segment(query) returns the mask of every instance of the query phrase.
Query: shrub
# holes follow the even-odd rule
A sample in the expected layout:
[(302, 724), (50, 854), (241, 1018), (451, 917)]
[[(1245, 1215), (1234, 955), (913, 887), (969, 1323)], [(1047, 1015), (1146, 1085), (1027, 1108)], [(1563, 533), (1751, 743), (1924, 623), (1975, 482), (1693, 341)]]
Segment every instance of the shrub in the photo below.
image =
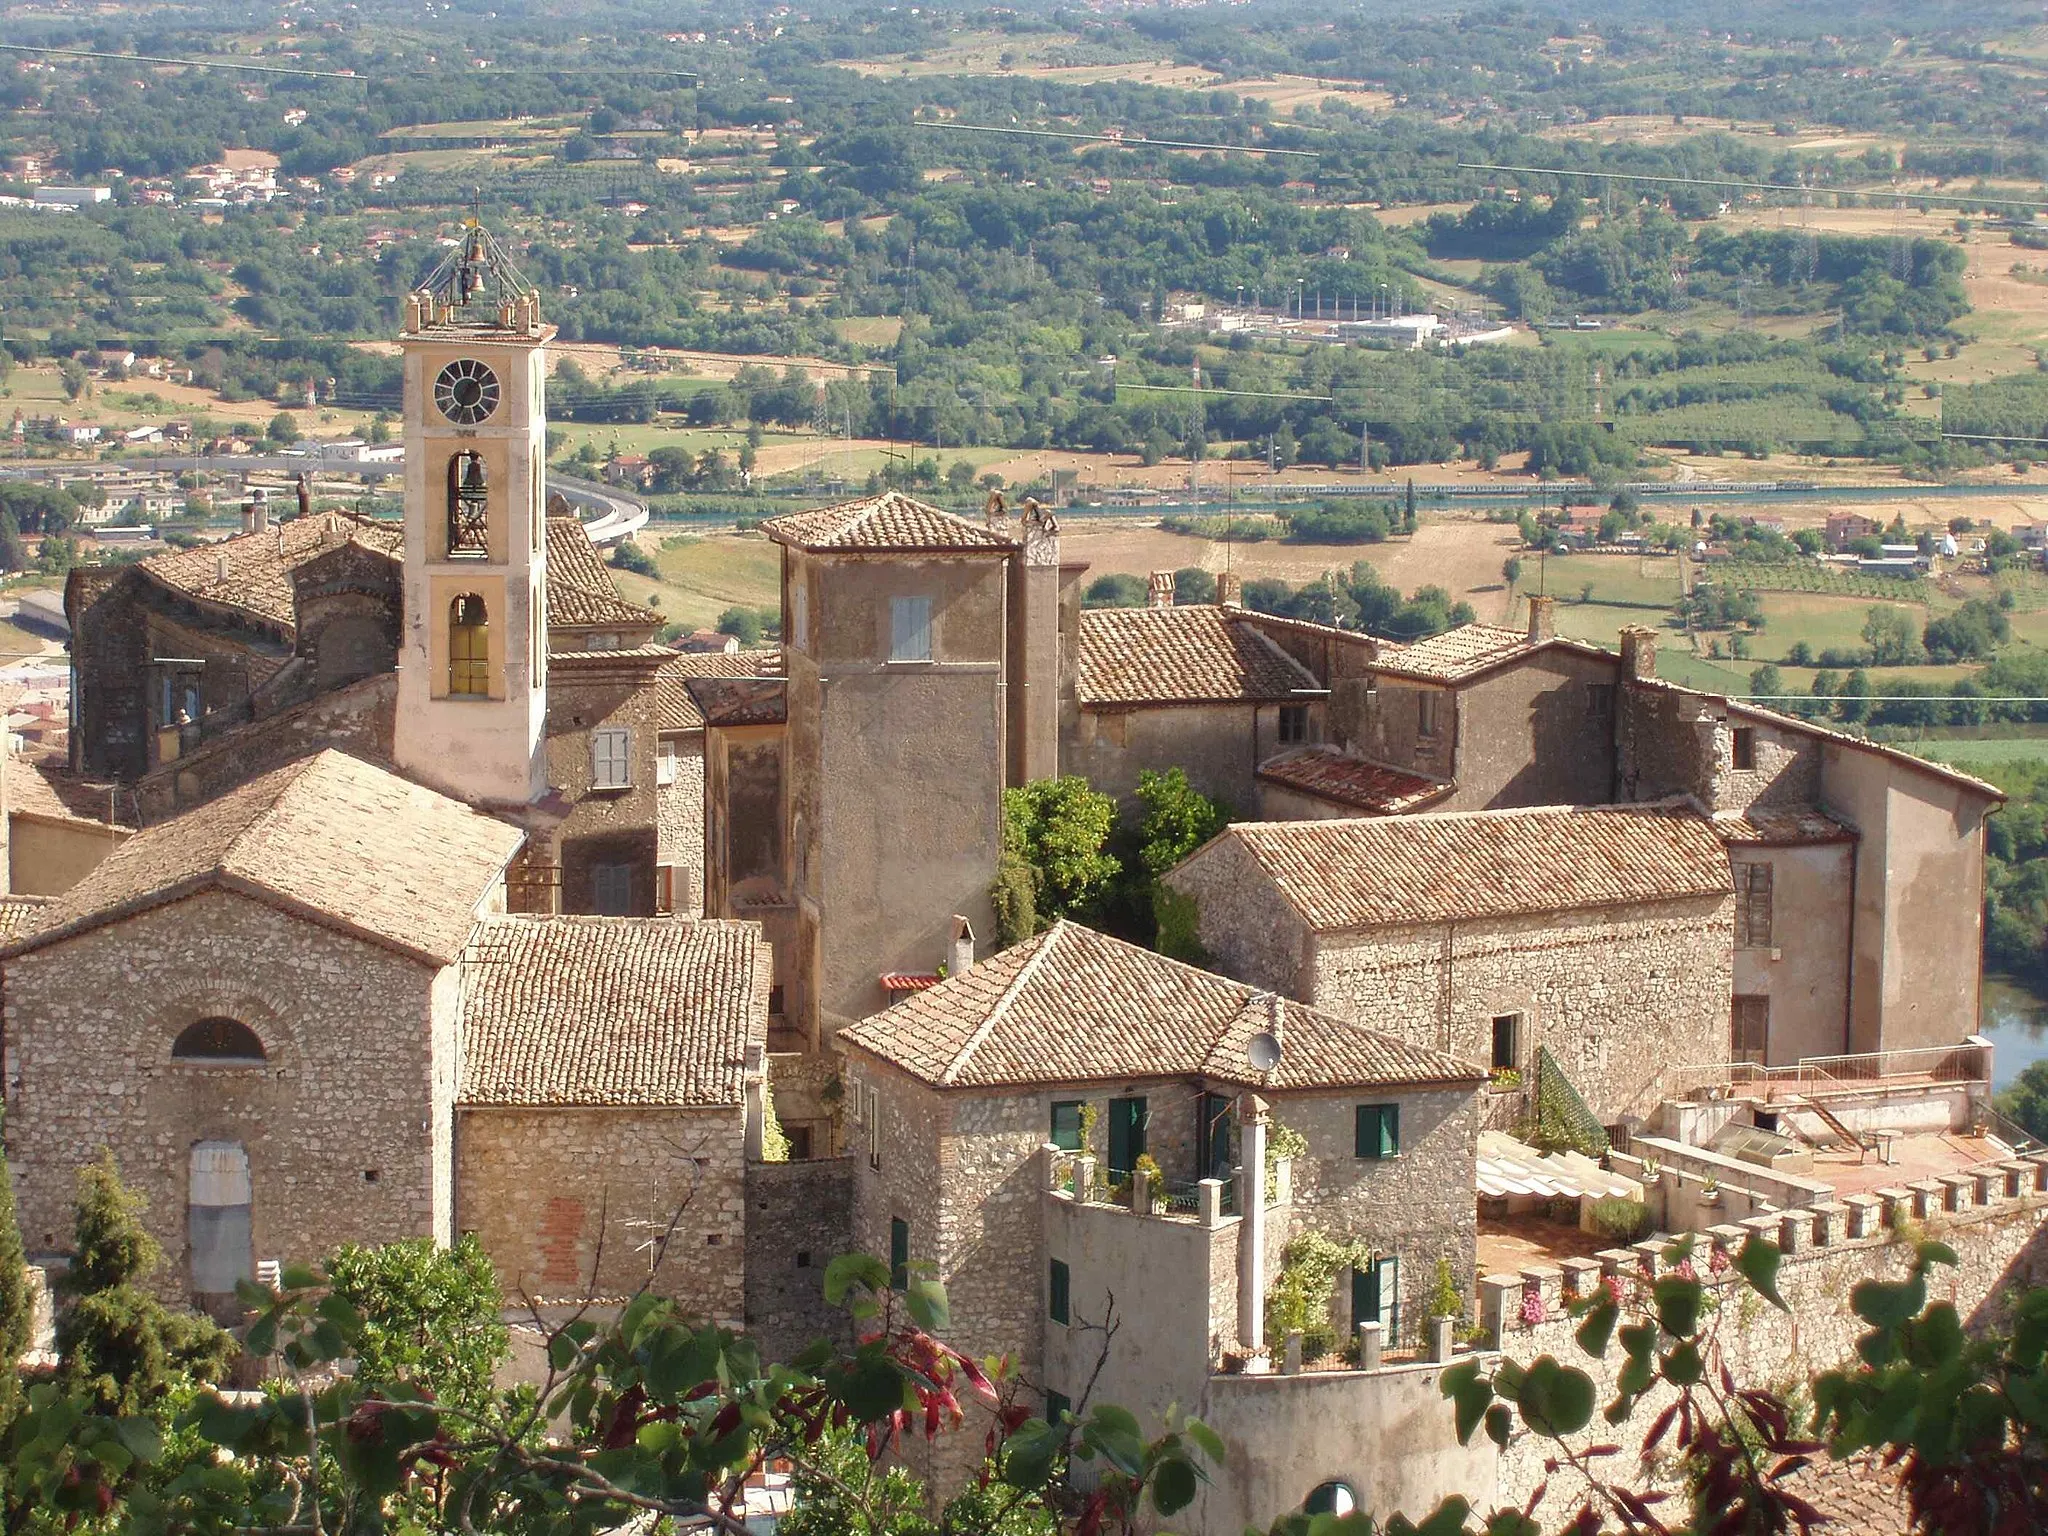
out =
[(1646, 1203), (1623, 1196), (1604, 1196), (1593, 1201), (1590, 1214), (1595, 1231), (1616, 1246), (1626, 1246), (1642, 1240), (1649, 1235), (1652, 1227)]

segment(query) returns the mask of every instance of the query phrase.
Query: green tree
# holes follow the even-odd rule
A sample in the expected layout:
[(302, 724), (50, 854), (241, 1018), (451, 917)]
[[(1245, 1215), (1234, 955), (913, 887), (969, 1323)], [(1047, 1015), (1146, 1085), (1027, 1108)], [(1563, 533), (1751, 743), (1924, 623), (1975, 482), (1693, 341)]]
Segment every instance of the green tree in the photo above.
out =
[(1035, 914), (1040, 922), (1049, 917), (1092, 918), (1120, 869), (1119, 861), (1105, 849), (1116, 820), (1115, 800), (1090, 788), (1084, 778), (1070, 775), (1035, 782), (1002, 792), (1004, 850), (1022, 859), (1032, 873)]
[(1778, 666), (1766, 663), (1752, 670), (1749, 677), (1748, 688), (1750, 696), (1773, 699), (1785, 691), (1784, 681)]
[(299, 440), (299, 429), (295, 419), (289, 411), (279, 411), (270, 420), (265, 429), (265, 436), (275, 442), (282, 444), (293, 444)]
[(1905, 608), (1889, 605), (1874, 606), (1867, 614), (1861, 632), (1868, 651), (1870, 664), (1876, 666), (1905, 665), (1920, 660), (1921, 650), (1918, 629), (1912, 616)]
[(1869, 711), (1868, 699), (1871, 691), (1868, 676), (1861, 667), (1850, 670), (1838, 690), (1841, 696), (1837, 705), (1837, 715), (1844, 723), (1858, 723), (1865, 719)]
[(170, 1387), (180, 1379), (215, 1380), (221, 1375), (234, 1351), (234, 1339), (206, 1320), (169, 1311), (142, 1283), (159, 1265), (162, 1253), (141, 1223), (141, 1201), (122, 1185), (111, 1153), (103, 1151), (100, 1159), (81, 1170), (75, 1216), (74, 1257), (59, 1286), (67, 1300), (57, 1324), (58, 1380), (67, 1390), (104, 1412), (139, 1413), (161, 1403)]
[(1199, 567), (1190, 566), (1177, 569), (1174, 573), (1174, 601), (1176, 605), (1198, 605), (1211, 604), (1216, 601), (1217, 583), (1213, 574)]
[(1503, 562), (1502, 571), (1503, 578), (1511, 588), (1518, 582), (1523, 568), (1522, 560), (1517, 556), (1510, 556)]
[(1997, 1108), (2036, 1137), (2048, 1142), (2048, 1061), (2034, 1062), (2023, 1070), (2011, 1088), (1997, 1096)]
[(83, 365), (73, 359), (64, 362), (60, 367), (60, 378), (63, 391), (67, 398), (75, 401), (90, 393), (89, 375)]
[(716, 623), (717, 632), (737, 638), (743, 647), (752, 647), (758, 645), (762, 637), (761, 619), (757, 611), (742, 607), (732, 607), (722, 612)]
[(24, 569), (28, 563), (26, 548), (21, 536), (21, 531), (11, 511), (0, 507), (0, 571), (12, 572)]
[(1161, 773), (1142, 769), (1137, 776), (1136, 794), (1143, 809), (1139, 825), (1138, 858), (1142, 869), (1154, 880), (1223, 830), (1232, 818), (1231, 807), (1194, 789), (1179, 765)]
[(509, 1336), (501, 1315), (503, 1300), (493, 1265), (474, 1233), (466, 1233), (447, 1250), (426, 1237), (371, 1247), (345, 1245), (323, 1266), (333, 1294), (361, 1313), (365, 1321), (356, 1343), (359, 1376), (366, 1385), (412, 1388), (430, 1391), (436, 1400), (470, 1414), (486, 1414), (495, 1399), (494, 1374), (507, 1357)]

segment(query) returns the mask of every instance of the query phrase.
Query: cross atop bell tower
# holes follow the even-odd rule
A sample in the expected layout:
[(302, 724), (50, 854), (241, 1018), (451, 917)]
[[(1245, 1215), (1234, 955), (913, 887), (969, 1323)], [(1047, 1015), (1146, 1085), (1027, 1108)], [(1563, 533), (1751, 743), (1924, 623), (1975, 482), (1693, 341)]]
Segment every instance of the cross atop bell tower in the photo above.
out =
[(538, 293), (519, 276), (501, 246), (472, 211), (446, 257), (404, 301), (405, 614), (394, 747), (397, 765), (426, 782), (471, 802), (524, 805), (545, 793), (544, 740), (547, 645), (545, 606), (545, 348), (554, 331), (541, 320)]

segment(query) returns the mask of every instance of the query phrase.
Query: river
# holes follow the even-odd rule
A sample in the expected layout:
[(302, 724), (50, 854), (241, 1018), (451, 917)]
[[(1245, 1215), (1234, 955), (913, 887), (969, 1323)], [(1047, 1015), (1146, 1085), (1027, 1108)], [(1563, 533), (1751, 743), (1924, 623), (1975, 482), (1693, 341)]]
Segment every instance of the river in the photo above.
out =
[(2027, 987), (2010, 977), (1985, 975), (1980, 1006), (1980, 1032), (1994, 1042), (1994, 1088), (2007, 1089), (2027, 1066), (2048, 1059), (2048, 996)]

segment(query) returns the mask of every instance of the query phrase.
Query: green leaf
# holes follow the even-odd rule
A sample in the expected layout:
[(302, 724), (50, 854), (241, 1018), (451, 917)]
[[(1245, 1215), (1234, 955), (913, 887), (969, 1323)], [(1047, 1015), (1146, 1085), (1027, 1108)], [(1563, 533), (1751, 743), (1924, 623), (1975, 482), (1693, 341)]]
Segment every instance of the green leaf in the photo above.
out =
[(1220, 1466), (1226, 1459), (1226, 1450), (1221, 1437), (1201, 1420), (1190, 1417), (1183, 1426), (1185, 1433), (1211, 1462)]
[(1781, 1310), (1789, 1310), (1777, 1287), (1777, 1277), (1783, 1253), (1778, 1245), (1752, 1233), (1744, 1243), (1736, 1258), (1736, 1268), (1756, 1291)]
[(1665, 1379), (1677, 1386), (1687, 1386), (1698, 1382), (1703, 1374), (1703, 1366), (1699, 1350), (1693, 1340), (1687, 1339), (1672, 1350), (1664, 1359), (1662, 1370)]
[(136, 1461), (148, 1464), (156, 1462), (162, 1455), (163, 1445), (161, 1431), (152, 1420), (140, 1417), (122, 1417), (115, 1422), (114, 1429), (121, 1443)]
[(1619, 1308), (1611, 1296), (1603, 1293), (1603, 1298), (1588, 1311), (1575, 1333), (1575, 1342), (1584, 1353), (1595, 1358), (1604, 1357), (1620, 1315)]
[(854, 1285), (858, 1284), (873, 1292), (888, 1289), (890, 1273), (886, 1265), (869, 1255), (856, 1253), (838, 1255), (828, 1263), (823, 1282), (824, 1295), (828, 1305), (836, 1307), (843, 1305)]
[(1654, 1324), (1643, 1322), (1622, 1327), (1618, 1334), (1625, 1352), (1631, 1361), (1648, 1361), (1654, 1353), (1658, 1338), (1658, 1328)]
[(1654, 1283), (1653, 1292), (1659, 1323), (1664, 1332), (1675, 1338), (1690, 1338), (1697, 1329), (1704, 1293), (1703, 1287), (1698, 1280), (1673, 1274), (1660, 1277)]
[(1951, 1247), (1941, 1242), (1933, 1240), (1925, 1240), (1918, 1245), (1917, 1254), (1918, 1265), (1923, 1269), (1937, 1263), (1955, 1267), (1959, 1266), (1959, 1258)]
[(1171, 1516), (1192, 1503), (1198, 1491), (1199, 1481), (1195, 1468), (1185, 1457), (1172, 1457), (1159, 1464), (1153, 1481), (1151, 1495), (1155, 1509), (1162, 1515)]
[(286, 1264), (281, 1270), (281, 1288), (286, 1291), (304, 1290), (318, 1287), (325, 1283), (324, 1278), (318, 1269), (302, 1263)]
[(928, 1332), (937, 1332), (946, 1328), (950, 1320), (949, 1309), (944, 1286), (939, 1280), (928, 1278), (910, 1280), (905, 1291), (905, 1303), (911, 1317), (918, 1327)]
[(1911, 1325), (1911, 1334), (1908, 1346), (1910, 1358), (1924, 1369), (1950, 1365), (1960, 1358), (1964, 1343), (1964, 1335), (1953, 1306), (1943, 1301), (1932, 1306)]
[(1553, 1357), (1544, 1354), (1529, 1366), (1518, 1399), (1523, 1420), (1536, 1432), (1554, 1437), (1576, 1433), (1590, 1421), (1596, 1402), (1594, 1383), (1585, 1373), (1559, 1364)]
[(1462, 1536), (1471, 1510), (1469, 1502), (1461, 1496), (1452, 1494), (1416, 1528), (1416, 1536)]
[(1008, 1486), (1027, 1492), (1034, 1492), (1044, 1487), (1048, 1481), (1063, 1439), (1061, 1433), (1039, 1419), (1027, 1421), (1005, 1441), (1002, 1456), (1002, 1479)]
[(1484, 1418), (1488, 1437), (1501, 1449), (1506, 1449), (1512, 1428), (1512, 1413), (1505, 1404), (1495, 1404), (1485, 1410)]
[(880, 1356), (871, 1356), (855, 1363), (842, 1380), (838, 1394), (840, 1400), (858, 1422), (872, 1423), (906, 1405), (906, 1383), (894, 1365)]

